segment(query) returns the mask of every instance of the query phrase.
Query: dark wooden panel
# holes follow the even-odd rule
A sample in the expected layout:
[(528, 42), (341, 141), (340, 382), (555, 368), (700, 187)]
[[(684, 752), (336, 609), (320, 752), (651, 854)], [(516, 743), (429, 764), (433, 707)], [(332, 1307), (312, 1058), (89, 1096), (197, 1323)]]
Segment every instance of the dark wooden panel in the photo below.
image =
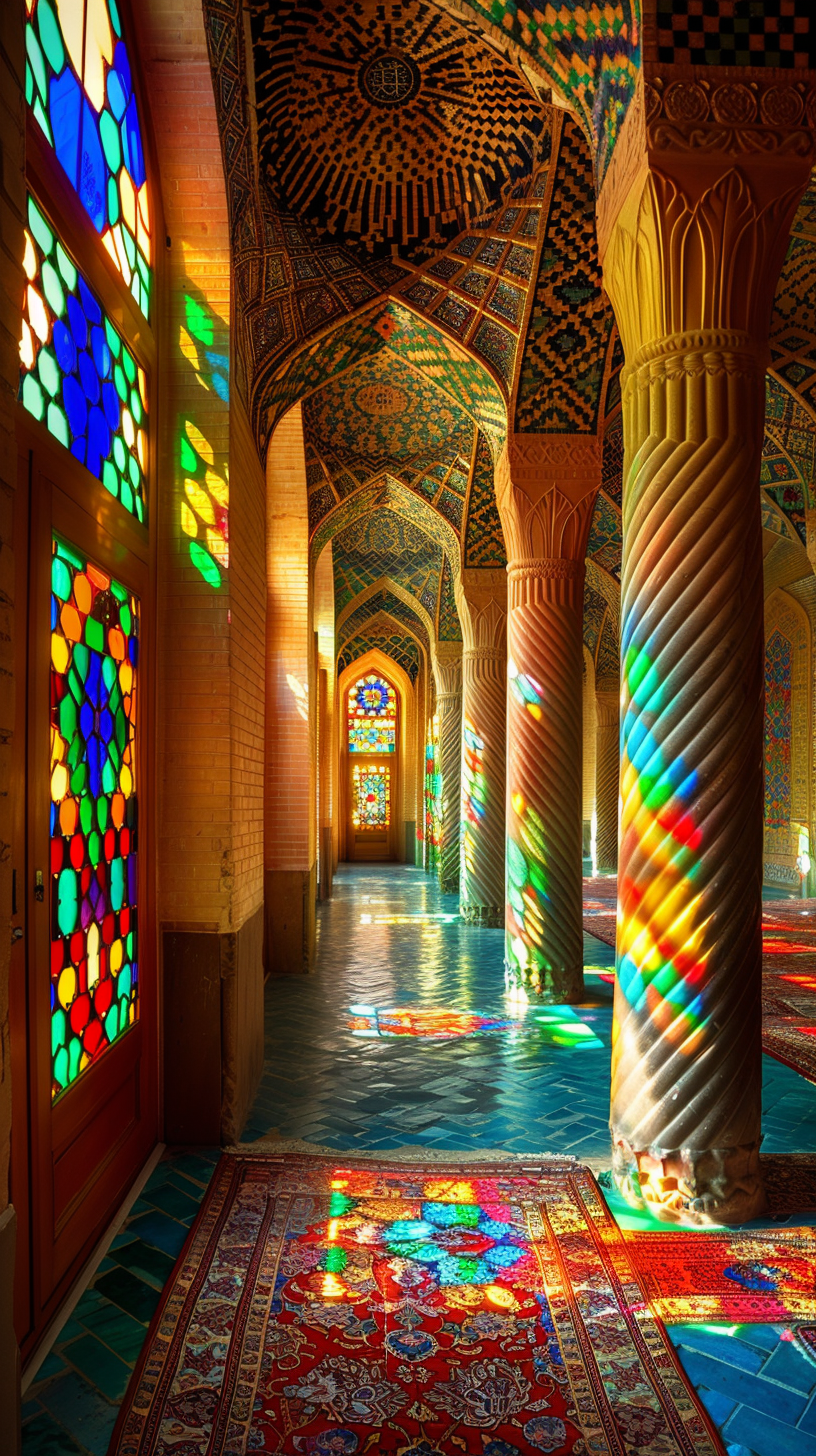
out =
[(165, 1141), (173, 1143), (219, 1143), (221, 1112), (221, 936), (216, 934), (164, 930), (162, 938), (164, 1051)]

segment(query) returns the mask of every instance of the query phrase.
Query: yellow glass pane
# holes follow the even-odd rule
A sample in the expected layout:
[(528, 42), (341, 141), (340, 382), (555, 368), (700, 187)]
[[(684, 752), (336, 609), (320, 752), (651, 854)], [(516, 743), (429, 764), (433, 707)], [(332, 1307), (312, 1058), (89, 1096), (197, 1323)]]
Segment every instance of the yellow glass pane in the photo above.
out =
[[(57, 0), (57, 10), (63, 39), (71, 61), (78, 76), (82, 77), (83, 67), (84, 0)], [(98, 105), (97, 110), (102, 108)]]
[(105, 105), (105, 63), (112, 64), (114, 43), (108, 12), (107, 0), (86, 0), (87, 7), (86, 14), (85, 58), (83, 82), (86, 93), (98, 114)]

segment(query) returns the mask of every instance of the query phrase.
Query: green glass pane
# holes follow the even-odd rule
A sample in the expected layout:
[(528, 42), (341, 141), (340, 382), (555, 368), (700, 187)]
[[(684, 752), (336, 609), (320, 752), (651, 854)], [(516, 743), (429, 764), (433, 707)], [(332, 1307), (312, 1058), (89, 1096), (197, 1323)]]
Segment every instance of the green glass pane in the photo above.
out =
[(95, 869), (98, 865), (100, 860), (102, 848), (102, 841), (100, 836), (96, 831), (92, 831), (88, 837), (88, 851), (90, 862)]
[(122, 36), (121, 23), (118, 10), (116, 0), (108, 0), (108, 11), (112, 26), (118, 38)]
[(22, 401), (26, 409), (38, 419), (42, 421), (45, 410), (45, 399), (42, 388), (34, 375), (28, 374), (23, 378), (22, 391)]
[(102, 143), (108, 165), (111, 172), (117, 173), (121, 164), (121, 145), (119, 128), (113, 116), (108, 110), (104, 110), (100, 118), (99, 126)]
[(134, 497), (129, 482), (123, 478), (121, 484), (121, 500), (126, 509), (132, 512), (134, 505)]
[(77, 270), (59, 241), (57, 241), (56, 250), (57, 265), (62, 278), (70, 292), (76, 289), (78, 280)]
[(131, 455), (128, 462), (128, 471), (134, 490), (138, 490), (141, 474), (139, 464), (135, 456)]
[(127, 740), (127, 721), (123, 711), (120, 707), (115, 716), (115, 731), (116, 741), (121, 753), (124, 752)]
[(85, 623), (85, 642), (90, 649), (100, 652), (104, 650), (104, 630), (102, 624), (88, 616)]
[[(117, 773), (110, 757), (108, 757), (102, 771), (102, 785), (105, 793), (112, 794), (117, 787)], [(109, 753), (113, 746), (109, 745)]]
[(68, 600), (71, 594), (71, 577), (64, 563), (58, 556), (53, 556), (52, 561), (52, 589), (55, 594), (63, 602)]
[(31, 105), (34, 97), (34, 83), (33, 74), (30, 65), (27, 60), (25, 72), (25, 93), (27, 105)]
[(103, 484), (108, 491), (116, 498), (119, 493), (119, 478), (114, 464), (109, 460), (104, 463), (102, 477)]
[(105, 1031), (109, 1041), (113, 1041), (117, 1035), (118, 1029), (118, 1007), (115, 1001), (109, 1009), (104, 1021)]
[(122, 907), (124, 896), (124, 862), (120, 856), (112, 860), (110, 867), (110, 895), (112, 908), (118, 912)]
[(74, 1037), (69, 1044), (68, 1050), (69, 1064), (68, 1079), (69, 1083), (73, 1082), (77, 1077), (79, 1069), (79, 1063), (81, 1055), (81, 1043), (78, 1037)]
[(66, 303), (64, 290), (58, 272), (49, 260), (43, 263), (41, 274), (42, 285), (47, 300), (53, 311), (58, 317), (62, 316), (65, 310)]
[(137, 497), (135, 504), (135, 508), (137, 519), (142, 523), (144, 519), (144, 506), (141, 497)]
[(117, 678), (118, 674), (118, 668), (114, 659), (110, 656), (106, 656), (102, 665), (102, 676), (104, 685), (109, 692)]
[(118, 187), (114, 176), (108, 179), (107, 193), (108, 215), (108, 222), (112, 228), (119, 219), (119, 208), (120, 208)]
[(118, 435), (114, 437), (113, 448), (114, 459), (120, 472), (124, 473), (127, 461), (126, 449), (122, 437)]
[(126, 947), (128, 958), (132, 961), (134, 953), (134, 936), (131, 931), (126, 938)]
[(76, 873), (72, 868), (62, 870), (58, 876), (57, 897), (57, 919), (60, 930), (63, 935), (68, 935), (72, 933), (76, 923), (78, 911), (78, 886)]
[(126, 404), (127, 398), (127, 383), (121, 366), (117, 363), (114, 368), (114, 381), (117, 392), (122, 402)]
[[(71, 775), (70, 782), (71, 791), (73, 795), (79, 797), (85, 792), (87, 785), (87, 778), (88, 772), (87, 765), (84, 761), (80, 761), (77, 765)], [(80, 753), (85, 753), (81, 746), (81, 736), (77, 734), (77, 738), (74, 741), (78, 746)]]
[(55, 355), (49, 347), (42, 347), (38, 356), (37, 367), (41, 383), (52, 398), (56, 396), (60, 390), (61, 382), (61, 373)]
[(49, 143), (53, 146), (54, 144), (52, 130), (42, 102), (39, 97), (35, 97), (32, 108), (33, 113)]
[(69, 743), (73, 740), (77, 724), (77, 711), (75, 702), (70, 693), (66, 693), (60, 704), (59, 715), (60, 732)]
[(93, 822), (93, 799), (89, 796), (84, 796), (80, 806), (80, 822), (81, 828), (84, 834), (88, 834)]
[[(72, 666), (69, 670), (67, 679), (69, 688), (77, 703), (81, 704), (84, 697), (84, 690), (80, 678)], [(74, 658), (76, 658), (76, 646), (74, 649)]]
[(119, 1000), (119, 1029), (120, 1033), (124, 1032), (129, 1024), (128, 1019), (128, 999), (123, 998)]
[(130, 392), (130, 408), (135, 422), (138, 427), (142, 422), (143, 414), (140, 394), (137, 388), (133, 387)]
[(135, 240), (123, 221), (121, 231), (124, 243), (126, 256), (130, 265), (131, 269), (135, 269), (136, 265), (137, 250)]
[(142, 301), (142, 287), (137, 272), (134, 270), (131, 281), (131, 293), (139, 308), (144, 312)]
[(120, 622), (122, 630), (126, 636), (130, 635), (132, 624), (132, 615), (129, 607), (125, 602), (120, 609)]
[(54, 1067), (53, 1071), (54, 1079), (62, 1089), (68, 1084), (68, 1072), (69, 1062), (67, 1048), (62, 1048), (56, 1055), (54, 1062)]
[(101, 796), (97, 802), (97, 821), (100, 832), (104, 833), (107, 827), (108, 821), (108, 812), (109, 808), (107, 800)]
[[(83, 572), (85, 569), (86, 562), (74, 549), (62, 540), (55, 541), (56, 553), (78, 571)], [(74, 656), (74, 662), (77, 662), (77, 649), (75, 649)]]
[(132, 356), (126, 348), (123, 352), (123, 364), (125, 373), (131, 385), (135, 384), (136, 376), (136, 366)]
[(113, 355), (118, 359), (122, 347), (120, 336), (106, 318), (104, 324), (107, 341)]
[(65, 59), (65, 55), (60, 28), (49, 0), (40, 0), (37, 11), (37, 17), (40, 39), (45, 55), (53, 71), (58, 74), (62, 69)]
[(73, 654), (73, 665), (83, 683), (86, 679), (90, 662), (90, 655), (87, 648), (81, 642), (74, 645)]
[(26, 28), (26, 51), (33, 74), (35, 83), (44, 102), (47, 98), (47, 71), (44, 56), (40, 44), (32, 27), (29, 24)]
[(52, 1055), (56, 1056), (60, 1048), (64, 1045), (66, 1034), (66, 1019), (65, 1014), (62, 1008), (57, 1008), (52, 1015), (52, 1024), (51, 1028), (52, 1044)]
[(32, 234), (46, 256), (50, 256), (54, 243), (54, 234), (44, 217), (30, 196), (28, 200), (28, 212), (29, 226)]
[(125, 1004), (130, 999), (132, 984), (132, 970), (130, 964), (124, 964), (117, 979), (117, 993), (120, 998), (125, 998)]
[(120, 603), (129, 601), (129, 593), (126, 587), (116, 580), (112, 578), (110, 586), (111, 592)]
[(67, 418), (62, 408), (52, 401), (48, 406), (47, 415), (47, 425), (50, 432), (67, 448), (70, 444), (70, 432)]
[(194, 565), (210, 586), (217, 588), (221, 583), (221, 576), (218, 566), (210, 555), (195, 541), (189, 541), (189, 549), (191, 558)]

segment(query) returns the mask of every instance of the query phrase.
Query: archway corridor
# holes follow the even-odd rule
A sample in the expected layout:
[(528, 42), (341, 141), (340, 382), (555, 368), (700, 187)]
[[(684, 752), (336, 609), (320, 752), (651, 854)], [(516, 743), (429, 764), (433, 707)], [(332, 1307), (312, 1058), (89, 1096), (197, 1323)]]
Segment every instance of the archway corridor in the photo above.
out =
[(0, 1456), (753, 1456), (816, 1456), (816, 19), (807, 1), (610, 0), (603, 6), (449, 0), (8, 0), (0, 29), (0, 1075)]

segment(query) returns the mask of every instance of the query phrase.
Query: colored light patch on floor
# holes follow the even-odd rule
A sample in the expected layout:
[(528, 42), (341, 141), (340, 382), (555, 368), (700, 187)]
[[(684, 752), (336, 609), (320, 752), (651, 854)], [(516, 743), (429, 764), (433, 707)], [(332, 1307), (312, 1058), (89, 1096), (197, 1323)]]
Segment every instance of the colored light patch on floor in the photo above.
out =
[(602, 1048), (604, 1043), (589, 1026), (580, 1020), (570, 1006), (551, 1006), (543, 1009), (532, 1009), (529, 1019), (542, 1034), (542, 1038), (547, 1044), (576, 1050), (581, 1049)]
[(416, 1007), (385, 1009), (364, 1005), (350, 1006), (347, 1025), (354, 1035), (361, 1037), (410, 1037), (441, 1040), (482, 1034), (519, 1028), (520, 1023), (514, 1020), (472, 1012), (458, 1012), (440, 1008), (425, 1009)]

